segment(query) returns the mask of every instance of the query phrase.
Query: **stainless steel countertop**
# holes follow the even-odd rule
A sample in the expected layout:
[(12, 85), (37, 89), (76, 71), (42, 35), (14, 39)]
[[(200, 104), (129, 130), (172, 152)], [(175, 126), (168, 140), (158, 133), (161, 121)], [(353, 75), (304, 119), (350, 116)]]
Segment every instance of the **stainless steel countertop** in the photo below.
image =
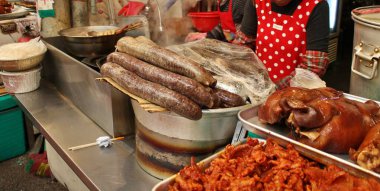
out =
[(22, 94), (14, 94), (26, 115), (41, 132), (47, 140), (90, 190), (125, 190), (141, 191), (150, 190), (159, 180), (151, 176), (140, 168), (135, 159), (135, 140), (134, 136), (127, 137), (124, 141), (118, 141), (109, 148), (100, 148), (95, 146), (74, 151), (68, 151), (69, 147), (95, 142), (96, 138), (107, 135), (104, 131), (78, 109), (68, 99), (61, 95), (53, 85), (46, 81), (42, 80), (40, 88), (33, 92)]

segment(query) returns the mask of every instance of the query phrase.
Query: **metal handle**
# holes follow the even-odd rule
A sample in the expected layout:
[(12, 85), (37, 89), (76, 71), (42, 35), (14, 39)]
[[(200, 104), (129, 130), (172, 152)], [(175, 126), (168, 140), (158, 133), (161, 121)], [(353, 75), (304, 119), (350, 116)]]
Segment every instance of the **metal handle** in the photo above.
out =
[(96, 0), (91, 0), (90, 3), (90, 8), (91, 12), (90, 10), (91, 14), (95, 15), (97, 11), (96, 4)]
[[(371, 45), (365, 45), (362, 41), (360, 44), (355, 47), (356, 52), (353, 55), (351, 69), (354, 73), (362, 77), (370, 80), (374, 78), (378, 64), (380, 55), (379, 54), (379, 49), (377, 48), (373, 48), (374, 52), (369, 55), (363, 52), (363, 47), (365, 46), (367, 47)], [(369, 75), (357, 70), (359, 64), (361, 64), (368, 68), (371, 68), (371, 73), (370, 71)]]
[(117, 25), (115, 13), (114, 8), (114, 2), (112, 0), (108, 0), (106, 4), (108, 11), (109, 17), (109, 21), (111, 26), (115, 26)]

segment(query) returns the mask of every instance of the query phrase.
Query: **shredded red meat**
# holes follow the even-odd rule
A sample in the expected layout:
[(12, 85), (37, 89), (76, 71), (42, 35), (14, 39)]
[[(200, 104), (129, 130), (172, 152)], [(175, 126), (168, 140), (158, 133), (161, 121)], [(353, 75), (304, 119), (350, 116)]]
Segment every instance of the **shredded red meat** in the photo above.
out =
[(269, 139), (265, 144), (260, 142), (256, 139), (248, 138), (247, 143), (236, 146), (228, 145), (220, 156), (212, 161), (209, 167), (204, 170), (193, 161), (190, 166), (186, 167), (180, 171), (174, 182), (169, 187), (169, 191), (252, 191), (309, 191), (342, 190), (347, 191), (351, 190), (364, 191), (380, 190), (380, 183), (373, 179), (364, 179), (355, 177), (334, 166), (328, 166), (323, 169), (316, 163), (308, 160), (303, 157), (296, 151), (292, 145), (288, 145), (287, 148), (283, 148)]

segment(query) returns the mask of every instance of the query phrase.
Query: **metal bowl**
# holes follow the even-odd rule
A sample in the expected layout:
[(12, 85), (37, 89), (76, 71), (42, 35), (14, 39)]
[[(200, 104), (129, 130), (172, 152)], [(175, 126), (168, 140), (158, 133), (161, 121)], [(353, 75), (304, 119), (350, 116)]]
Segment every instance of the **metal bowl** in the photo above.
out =
[(14, 72), (23, 71), (36, 67), (43, 59), (46, 52), (46, 50), (40, 54), (29, 58), (18, 60), (0, 60), (0, 70), (6, 71), (9, 72)]
[(133, 99), (132, 104), (135, 115), (136, 137), (136, 154), (139, 165), (148, 173), (158, 178), (163, 179), (177, 172), (182, 168), (190, 163), (190, 158), (194, 156), (198, 162), (213, 153), (216, 149), (230, 143), (233, 136), (238, 119), (236, 114), (246, 106), (232, 108), (220, 109), (202, 110), (202, 119), (195, 121), (182, 117), (172, 112), (162, 112), (150, 113), (146, 111)]
[(87, 32), (94, 31), (98, 32), (113, 29), (118, 29), (118, 27), (112, 26), (87, 26), (85, 27), (78, 27), (66, 29), (59, 31), (59, 35), (64, 37), (64, 40), (67, 51), (75, 56), (82, 57), (94, 57), (106, 55), (114, 51), (117, 40), (124, 36), (124, 33), (116, 34), (112, 35), (98, 36), (89, 36)]

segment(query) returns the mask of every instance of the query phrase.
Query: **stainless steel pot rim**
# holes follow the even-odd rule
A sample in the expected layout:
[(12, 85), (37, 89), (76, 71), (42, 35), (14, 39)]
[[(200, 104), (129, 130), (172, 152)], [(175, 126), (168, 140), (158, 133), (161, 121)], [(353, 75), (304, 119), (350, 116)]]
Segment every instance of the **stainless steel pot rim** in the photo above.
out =
[(371, 9), (376, 8), (380, 8), (380, 6), (368, 6), (364, 7), (360, 7), (353, 10), (351, 12), (352, 17), (354, 21), (358, 21), (365, 22), (361, 24), (370, 24), (376, 27), (380, 27), (380, 22), (375, 22), (362, 17), (360, 15), (356, 14), (355, 15), (355, 10)]
[(29, 57), (21, 59), (11, 60), (0, 60), (0, 62), (13, 62), (24, 61), (29, 59), (33, 59), (44, 55), (47, 51), (47, 48), (45, 49), (40, 53), (36, 55)]
[(34, 68), (24, 71), (17, 72), (13, 72), (1, 71), (0, 69), (0, 75), (9, 76), (18, 76), (28, 74), (37, 72), (42, 70), (42, 66), (40, 64), (38, 67)]
[[(236, 113), (241, 110), (249, 107), (254, 105), (248, 104), (245, 105), (236, 107), (227, 108), (211, 109), (203, 109), (202, 112), (204, 114), (226, 114), (236, 112)], [(178, 115), (174, 113), (168, 110), (169, 111), (161, 112), (160, 112), (161, 114)], [(132, 99), (132, 101), (137, 102), (136, 100)]]
[[(96, 36), (86, 36), (83, 34), (87, 34), (87, 32), (92, 31), (102, 31), (112, 29), (119, 29), (119, 27), (115, 26), (84, 26), (82, 27), (77, 27), (60, 30), (58, 33), (61, 36), (67, 37), (84, 38), (97, 38), (109, 36), (114, 36), (114, 34), (110, 35)], [(80, 31), (83, 35), (79, 35), (73, 34), (72, 33), (78, 32), (76, 31)]]
[[(245, 105), (236, 107), (226, 108), (210, 109), (203, 109), (202, 112), (204, 114), (215, 114), (224, 113), (237, 112), (248, 107), (253, 106), (255, 105), (247, 104)], [(131, 99), (132, 101), (137, 102), (135, 99)], [(172, 112), (168, 111), (166, 113), (167, 113)], [(165, 112), (161, 112), (161, 113), (165, 113)]]
[(246, 105), (235, 107), (227, 108), (211, 109), (204, 109), (203, 108), (202, 113), (207, 113), (205, 114), (211, 113), (209, 114), (214, 113), (226, 113), (239, 111), (247, 107), (251, 106), (253, 105), (247, 104)]

